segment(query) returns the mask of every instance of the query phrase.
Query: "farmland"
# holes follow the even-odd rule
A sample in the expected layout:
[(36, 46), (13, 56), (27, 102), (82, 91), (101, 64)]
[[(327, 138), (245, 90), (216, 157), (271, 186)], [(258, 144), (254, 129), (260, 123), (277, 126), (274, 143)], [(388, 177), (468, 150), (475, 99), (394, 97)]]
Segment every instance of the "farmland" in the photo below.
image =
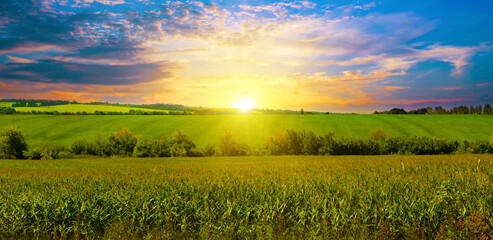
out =
[[(127, 113), (131, 110), (150, 111), (169, 112), (165, 110), (159, 110), (140, 108), (135, 108), (124, 106), (102, 105), (80, 104), (66, 104), (64, 105), (47, 106), (39, 107), (14, 107), (15, 110), (21, 112), (39, 111), (46, 112), (51, 112), (56, 111), (60, 113), (66, 112), (73, 113), (81, 112), (92, 113), (96, 111), (107, 112), (120, 112)], [(0, 102), (0, 107), (12, 107), (12, 102)]]
[(17, 115), (0, 115), (0, 128), (11, 126), (16, 126), (21, 129), (31, 147), (43, 143), (68, 145), (76, 140), (85, 139), (92, 142), (99, 136), (106, 138), (112, 133), (122, 128), (128, 128), (135, 134), (153, 138), (164, 135), (169, 139), (174, 130), (181, 129), (200, 147), (209, 144), (217, 144), (224, 130), (229, 130), (234, 138), (251, 146), (260, 146), (264, 143), (267, 136), (286, 129), (309, 130), (319, 134), (323, 134), (331, 131), (340, 136), (363, 138), (368, 138), (371, 132), (379, 127), (392, 136), (408, 136), (412, 135), (434, 137), (460, 141), (487, 140), (493, 132), (493, 117), (486, 115), (311, 115), (238, 115), (171, 116), (131, 116), (127, 115), (107, 116)]
[(77, 238), (81, 237), (110, 239), (157, 238), (305, 238), (452, 238), (457, 239), (491, 237), (493, 233), (493, 155), (444, 155), (438, 156), (332, 156), (264, 157), (135, 159), (127, 158), (93, 159), (75, 159), (52, 161), (0, 160), (0, 238)]

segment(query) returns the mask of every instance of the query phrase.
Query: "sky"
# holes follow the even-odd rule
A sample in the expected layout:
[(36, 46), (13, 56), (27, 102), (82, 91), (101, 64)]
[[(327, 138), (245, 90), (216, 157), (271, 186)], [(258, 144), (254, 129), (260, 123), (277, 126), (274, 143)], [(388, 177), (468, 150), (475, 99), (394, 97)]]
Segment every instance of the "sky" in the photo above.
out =
[(339, 112), (369, 112), (397, 107), (408, 109), (430, 106), (482, 105), (493, 102), (493, 1), (424, 0), (402, 1), (389, 0), (373, 1), (259, 1), (234, 0), (229, 1), (86, 0), (0, 0), (0, 98), (57, 99), (84, 102), (101, 101), (144, 104), (163, 103), (209, 107), (230, 108), (239, 102), (247, 102), (257, 108), (294, 109)]

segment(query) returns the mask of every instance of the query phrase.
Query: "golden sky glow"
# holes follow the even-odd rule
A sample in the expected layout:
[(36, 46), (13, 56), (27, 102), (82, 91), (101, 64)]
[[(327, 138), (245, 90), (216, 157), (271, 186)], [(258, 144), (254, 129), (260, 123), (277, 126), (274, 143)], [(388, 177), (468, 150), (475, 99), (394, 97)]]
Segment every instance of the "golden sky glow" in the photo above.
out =
[[(25, 5), (19, 0), (13, 0), (4, 6), (5, 11), (0, 19), (0, 98), (45, 98), (83, 101), (105, 101), (127, 103), (165, 103), (195, 106), (244, 109), (248, 108), (305, 109), (324, 111), (353, 111), (362, 112), (402, 105), (417, 105), (470, 102), (478, 103), (493, 99), (491, 63), (491, 34), (482, 31), (480, 19), (466, 18), (470, 23), (463, 29), (455, 21), (461, 17), (435, 13), (424, 5), (387, 1), (351, 1), (341, 4), (329, 4), (325, 1), (230, 1), (226, 2), (129, 0), (110, 1), (76, 0), (57, 1), (43, 0), (37, 5)], [(458, 9), (480, 13), (486, 10), (473, 4), (463, 4)], [(449, 4), (437, 4), (441, 7), (452, 8)], [(23, 12), (28, 13), (31, 18), (24, 18)], [(417, 11), (408, 11), (409, 4)]]

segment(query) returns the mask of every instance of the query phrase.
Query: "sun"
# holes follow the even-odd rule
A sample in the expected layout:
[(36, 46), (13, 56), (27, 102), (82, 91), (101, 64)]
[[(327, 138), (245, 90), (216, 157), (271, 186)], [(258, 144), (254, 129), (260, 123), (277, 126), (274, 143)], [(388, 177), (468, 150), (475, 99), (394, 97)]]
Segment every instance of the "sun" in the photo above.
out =
[(252, 99), (246, 98), (240, 98), (242, 99), (238, 99), (234, 105), (234, 108), (240, 110), (251, 110), (255, 105), (254, 101)]

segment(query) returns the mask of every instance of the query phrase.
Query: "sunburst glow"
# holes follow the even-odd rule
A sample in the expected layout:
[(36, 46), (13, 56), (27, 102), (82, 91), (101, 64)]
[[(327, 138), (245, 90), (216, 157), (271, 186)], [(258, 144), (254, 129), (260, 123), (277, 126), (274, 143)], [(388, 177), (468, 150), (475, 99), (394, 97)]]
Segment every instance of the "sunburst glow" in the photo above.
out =
[(254, 106), (255, 108), (255, 104), (253, 100), (248, 98), (241, 98), (243, 99), (238, 99), (234, 105), (234, 108), (240, 110), (251, 110)]

